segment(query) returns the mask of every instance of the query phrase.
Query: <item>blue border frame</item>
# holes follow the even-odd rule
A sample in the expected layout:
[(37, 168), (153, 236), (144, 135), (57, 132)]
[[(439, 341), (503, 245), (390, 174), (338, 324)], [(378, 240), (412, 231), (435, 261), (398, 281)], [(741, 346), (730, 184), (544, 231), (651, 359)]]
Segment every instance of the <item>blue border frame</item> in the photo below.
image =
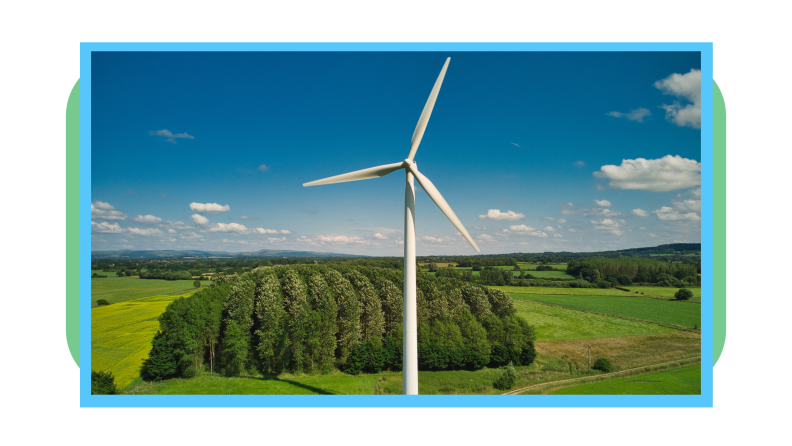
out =
[[(81, 368), (80, 375), (80, 407), (713, 407), (712, 371), (713, 352), (713, 100), (712, 43), (80, 43), (80, 67), (81, 79), (80, 104), (80, 321), (89, 321), (80, 325)], [(701, 146), (702, 179), (701, 240), (702, 246), (701, 395), (538, 395), (504, 396), (495, 395), (413, 396), (323, 395), (189, 395), (175, 396), (153, 395), (90, 395), (91, 348), (90, 265), (91, 235), (90, 231), (91, 169), (91, 53), (95, 51), (423, 51), (487, 51), (491, 52), (514, 51), (687, 51), (701, 52), (701, 91), (702, 97)]]

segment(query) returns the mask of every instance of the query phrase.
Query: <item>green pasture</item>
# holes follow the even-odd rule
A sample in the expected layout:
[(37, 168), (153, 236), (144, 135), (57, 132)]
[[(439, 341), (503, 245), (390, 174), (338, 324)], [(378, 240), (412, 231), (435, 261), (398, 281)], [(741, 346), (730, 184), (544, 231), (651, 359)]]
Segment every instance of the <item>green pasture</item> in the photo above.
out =
[(116, 386), (122, 389), (139, 376), (142, 361), (147, 358), (151, 347), (151, 342), (159, 327), (158, 318), (170, 302), (180, 297), (175, 295), (159, 295), (99, 307), (91, 308), (91, 369), (97, 371), (110, 371), (114, 373)]
[[(629, 289), (631, 293), (635, 294), (635, 292), (643, 293), (645, 295), (656, 296), (670, 299), (674, 299), (674, 295), (679, 289), (679, 288), (672, 287), (642, 286), (626, 286), (623, 288)], [(690, 287), (689, 290), (694, 294), (690, 301), (701, 301), (701, 287)]]
[(653, 322), (672, 325), (677, 325), (692, 328), (701, 326), (701, 305), (675, 301), (671, 301), (641, 297), (607, 296), (579, 296), (569, 295), (565, 296), (551, 295), (522, 295), (512, 294), (513, 299), (524, 299), (536, 302), (562, 306), (570, 309), (588, 311), (638, 319)]
[(675, 332), (676, 330), (669, 328), (642, 322), (632, 321), (587, 313), (570, 309), (554, 307), (515, 298), (515, 305), (518, 315), (524, 318), (527, 322), (535, 327), (538, 340), (580, 339), (613, 337), (620, 336), (633, 336), (650, 334)]
[(620, 290), (614, 289), (588, 288), (572, 288), (550, 287), (529, 287), (507, 286), (491, 286), (490, 287), (502, 290), (510, 294), (529, 294), (552, 295), (574, 295), (597, 296), (636, 296), (631, 292), (625, 292)]
[(550, 393), (557, 395), (677, 395), (681, 394), (696, 395), (701, 394), (701, 363), (688, 366), (662, 371), (594, 383), (563, 388)]
[[(542, 279), (551, 278), (572, 280), (576, 279), (576, 277), (569, 275), (564, 271), (531, 271), (527, 273), (537, 278)], [(514, 272), (518, 273), (517, 271)]]
[[(114, 277), (115, 273), (102, 273), (98, 274), (108, 275), (108, 278), (91, 278), (91, 305), (95, 308), (97, 299), (105, 299), (112, 304), (141, 298), (149, 296), (190, 293), (198, 289), (193, 286), (193, 280), (185, 280), (169, 281), (157, 279), (140, 279), (136, 276), (128, 277)], [(210, 285), (211, 281), (201, 281), (202, 286)]]

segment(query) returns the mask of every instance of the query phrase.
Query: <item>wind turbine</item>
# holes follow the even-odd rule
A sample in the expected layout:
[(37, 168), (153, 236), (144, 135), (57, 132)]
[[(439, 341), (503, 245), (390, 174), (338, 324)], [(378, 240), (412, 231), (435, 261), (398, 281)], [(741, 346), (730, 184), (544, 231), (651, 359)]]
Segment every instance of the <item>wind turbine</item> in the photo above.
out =
[(480, 250), (454, 212), (430, 180), (418, 171), (414, 158), (425, 131), (450, 61), (450, 56), (445, 62), (421, 114), (413, 135), (408, 156), (404, 161), (396, 163), (373, 167), (306, 183), (304, 187), (369, 179), (381, 177), (402, 169), (406, 171), (404, 237), (404, 279), (403, 376), (403, 395), (418, 395), (417, 318), (415, 230), (415, 198), (414, 179), (418, 180), (423, 189), (468, 242), (480, 253)]

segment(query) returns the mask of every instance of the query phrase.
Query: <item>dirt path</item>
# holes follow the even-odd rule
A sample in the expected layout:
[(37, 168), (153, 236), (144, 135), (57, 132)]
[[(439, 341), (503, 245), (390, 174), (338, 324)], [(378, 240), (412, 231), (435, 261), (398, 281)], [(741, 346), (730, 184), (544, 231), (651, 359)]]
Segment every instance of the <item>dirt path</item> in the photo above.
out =
[[(605, 381), (622, 377), (622, 375), (629, 376), (636, 373), (631, 374), (627, 372), (633, 372), (644, 369), (644, 373), (659, 371), (653, 369), (660, 368), (663, 370), (689, 365), (700, 362), (701, 358), (699, 355), (698, 357), (672, 361), (664, 363), (648, 365), (605, 374), (576, 378), (547, 382), (533, 385), (513, 390), (502, 394), (503, 395), (518, 395), (528, 390), (543, 387), (553, 387), (561, 383), (579, 383), (584, 384), (588, 381), (595, 382)], [(671, 367), (662, 367), (667, 365)], [(602, 377), (608, 377), (603, 380)]]

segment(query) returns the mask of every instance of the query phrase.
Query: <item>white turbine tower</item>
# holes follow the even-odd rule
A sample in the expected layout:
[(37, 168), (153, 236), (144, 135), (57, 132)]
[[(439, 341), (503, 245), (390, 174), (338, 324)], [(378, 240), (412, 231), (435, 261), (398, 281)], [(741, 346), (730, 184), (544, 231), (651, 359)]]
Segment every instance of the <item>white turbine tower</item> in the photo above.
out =
[(404, 278), (403, 377), (403, 395), (418, 395), (417, 321), (415, 229), (415, 202), (414, 179), (418, 180), (423, 189), (468, 242), (480, 253), (479, 249), (459, 219), (431, 181), (418, 171), (414, 158), (430, 117), (450, 61), (448, 57), (437, 79), (426, 103), (413, 134), (408, 158), (401, 162), (374, 167), (310, 182), (302, 184), (304, 187), (369, 179), (385, 176), (403, 168), (406, 172), (404, 239)]

